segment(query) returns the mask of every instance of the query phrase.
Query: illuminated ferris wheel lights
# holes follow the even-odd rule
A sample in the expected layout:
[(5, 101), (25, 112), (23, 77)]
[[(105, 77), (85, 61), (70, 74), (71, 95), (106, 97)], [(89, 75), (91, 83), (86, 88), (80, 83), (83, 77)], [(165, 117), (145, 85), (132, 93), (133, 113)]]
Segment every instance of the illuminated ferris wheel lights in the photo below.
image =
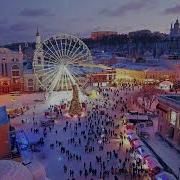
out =
[(43, 48), (39, 50), (44, 52), (43, 53), (43, 59), (39, 59), (35, 60), (34, 61), (33, 65), (36, 76), (38, 78), (39, 82), (43, 88), (49, 92), (55, 91), (58, 90), (68, 90), (73, 86), (71, 85), (77, 84), (79, 83), (78, 78), (79, 80), (79, 77), (83, 76), (82, 64), (91, 64), (92, 62), (92, 57), (90, 51), (86, 45), (78, 38), (74, 36), (70, 35), (63, 34), (63, 35), (54, 36), (49, 39), (44, 41), (42, 45)]

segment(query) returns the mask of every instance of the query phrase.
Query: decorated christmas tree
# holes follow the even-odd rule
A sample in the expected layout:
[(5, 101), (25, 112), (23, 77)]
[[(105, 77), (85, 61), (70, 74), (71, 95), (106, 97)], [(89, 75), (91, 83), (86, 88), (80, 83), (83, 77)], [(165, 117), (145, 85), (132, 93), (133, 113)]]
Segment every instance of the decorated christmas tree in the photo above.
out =
[(69, 115), (72, 116), (78, 115), (79, 117), (82, 113), (82, 109), (81, 104), (79, 100), (79, 94), (78, 90), (77, 85), (73, 85), (73, 95), (70, 106), (69, 111)]

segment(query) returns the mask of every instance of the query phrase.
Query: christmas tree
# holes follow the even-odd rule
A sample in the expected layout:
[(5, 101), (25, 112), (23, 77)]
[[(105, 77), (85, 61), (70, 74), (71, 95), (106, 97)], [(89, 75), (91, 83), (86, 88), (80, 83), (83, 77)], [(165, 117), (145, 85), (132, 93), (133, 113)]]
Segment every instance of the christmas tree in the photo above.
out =
[(81, 116), (82, 112), (82, 109), (81, 104), (79, 100), (79, 94), (78, 90), (77, 85), (73, 85), (73, 95), (70, 106), (69, 111), (69, 115), (73, 117), (74, 116), (76, 115)]

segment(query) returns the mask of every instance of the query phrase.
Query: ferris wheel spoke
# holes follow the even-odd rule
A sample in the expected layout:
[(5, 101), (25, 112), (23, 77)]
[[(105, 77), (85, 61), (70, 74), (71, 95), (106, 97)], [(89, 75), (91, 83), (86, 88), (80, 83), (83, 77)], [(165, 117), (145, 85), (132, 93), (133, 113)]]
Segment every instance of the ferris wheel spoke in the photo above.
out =
[(52, 79), (55, 78), (56, 74), (57, 73), (52, 73), (52, 74), (47, 77), (49, 78), (46, 78), (46, 79), (42, 81), (42, 83), (46, 83), (47, 87), (48, 90), (51, 86), (52, 84)]
[(67, 53), (66, 51), (67, 51), (66, 47), (67, 49), (67, 39), (65, 38), (64, 51), (64, 55), (68, 54)]
[(62, 39), (60, 39), (61, 51), (63, 57), (64, 55), (63, 48)]
[[(56, 55), (57, 55), (59, 61), (61, 61), (62, 58), (61, 57), (58, 52), (55, 48), (51, 41), (49, 41), (51, 45), (54, 50)], [(55, 39), (55, 41), (56, 41), (56, 40)]]
[[(44, 43), (44, 44), (53, 55), (53, 58), (54, 56), (57, 61), (58, 64), (58, 61), (59, 57), (45, 44), (47, 43)], [(51, 56), (52, 56), (52, 55), (51, 54)]]
[(67, 85), (69, 81), (69, 87), (73, 86), (75, 83), (75, 81), (69, 70), (66, 68), (66, 74), (68, 82), (67, 81)]
[(64, 69), (63, 67), (62, 73), (60, 85), (61, 89), (64, 90)]
[(69, 56), (69, 53), (72, 42), (72, 39), (70, 39), (70, 43), (68, 47), (68, 49), (66, 55)]
[[(80, 52), (80, 53), (73, 57), (71, 58), (73, 59), (69, 62), (73, 63), (71, 62), (76, 62), (74, 61), (81, 58), (78, 58), (78, 56), (81, 57), (85, 56), (83, 57), (87, 56), (82, 54), (83, 51)], [(83, 56), (80, 56), (81, 55)]]
[(46, 51), (44, 57), (44, 61), (48, 61), (49, 62), (49, 60), (52, 60), (50, 62), (53, 62), (54, 64), (58, 64), (58, 61), (56, 57), (55, 57), (51, 54)]
[[(75, 82), (77, 83), (76, 84), (80, 84), (78, 78), (73, 74), (71, 74), (71, 80), (73, 77), (74, 81)], [(74, 82), (73, 86), (75, 84), (75, 83)]]
[[(41, 68), (42, 69), (54, 68), (58, 67), (54, 64), (50, 64), (44, 63), (46, 64), (36, 64), (37, 69)], [(49, 63), (49, 62), (48, 61), (48, 63)]]
[(46, 83), (46, 89), (47, 89), (51, 86), (52, 80), (52, 78), (54, 78), (56, 74), (57, 73), (54, 73), (52, 74), (47, 77), (42, 81), (41, 80), (42, 85), (44, 83)]
[(62, 54), (59, 48), (59, 46), (57, 42), (57, 36), (55, 39), (56, 46), (58, 50), (58, 52), (61, 58), (62, 58)]
[[(85, 53), (86, 53), (85, 49), (84, 49), (77, 54), (73, 56), (72, 55), (72, 59), (73, 59), (79, 56), (84, 54)], [(83, 52), (84, 52), (84, 53), (83, 54)]]
[(78, 71), (73, 71), (73, 74), (78, 77), (82, 76), (82, 74), (77, 72)]
[(60, 69), (55, 76), (54, 80), (52, 82), (49, 90), (51, 91), (49, 92), (52, 92), (56, 86), (59, 80), (59, 77), (61, 73)]
[(67, 76), (69, 87), (71, 87), (73, 85), (69, 76), (70, 75)]
[(63, 90), (62, 83), (63, 85), (62, 81), (63, 83), (63, 69), (59, 78), (58, 87), (62, 90)]
[[(48, 67), (50, 68), (39, 69), (39, 68), (35, 71), (39, 73), (40, 72), (47, 72), (45, 71), (49, 70), (47, 71), (52, 70), (54, 71), (55, 67)], [(39, 65), (39, 67), (40, 67), (40, 66)]]
[(70, 51), (71, 52), (67, 55), (71, 56), (73, 52), (75, 47), (76, 47), (77, 43), (76, 41), (74, 44), (74, 45)]
[(71, 58), (75, 57), (74, 56), (78, 51), (81, 47), (81, 45), (77, 48), (76, 49), (71, 55)]
[(72, 69), (71, 71), (70, 69), (70, 74), (74, 76), (73, 77), (79, 76), (79, 73), (76, 72), (76, 69)]
[(66, 68), (66, 72), (68, 75), (70, 79), (72, 85), (76, 84), (76, 83), (72, 75), (72, 73), (67, 69), (69, 68)]
[(44, 79), (42, 79), (42, 82), (46, 82), (47, 78), (49, 78), (55, 74), (57, 74), (57, 70), (55, 71), (52, 70), (43, 74)]
[(75, 63), (81, 60), (81, 62), (89, 62), (88, 57), (87, 59), (87, 55), (84, 55), (77, 57), (74, 59), (73, 60), (74, 64)]
[(62, 74), (63, 74), (61, 70), (59, 73), (59, 77), (57, 82), (55, 86), (57, 91), (58, 89), (59, 91), (61, 79), (62, 78)]
[(66, 90), (68, 91), (68, 87), (67, 82), (68, 81), (67, 77), (67, 73), (65, 73), (65, 77), (64, 78)]

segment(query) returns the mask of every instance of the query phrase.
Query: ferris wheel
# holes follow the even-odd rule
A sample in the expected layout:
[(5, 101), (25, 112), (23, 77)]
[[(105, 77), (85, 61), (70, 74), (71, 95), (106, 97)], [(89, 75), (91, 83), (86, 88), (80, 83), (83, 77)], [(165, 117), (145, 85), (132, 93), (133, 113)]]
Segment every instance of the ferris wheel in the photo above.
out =
[(37, 56), (33, 63), (33, 66), (35, 74), (39, 82), (43, 89), (44, 89), (48, 92), (63, 90), (71, 90), (73, 85), (79, 85), (80, 80), (82, 83), (82, 79), (84, 76), (84, 72), (83, 67), (89, 64), (92, 64), (92, 58), (90, 50), (84, 42), (78, 38), (72, 35), (63, 34), (61, 35), (57, 35), (50, 38), (44, 41), (40, 47), (36, 51), (43, 56), (39, 57)]

